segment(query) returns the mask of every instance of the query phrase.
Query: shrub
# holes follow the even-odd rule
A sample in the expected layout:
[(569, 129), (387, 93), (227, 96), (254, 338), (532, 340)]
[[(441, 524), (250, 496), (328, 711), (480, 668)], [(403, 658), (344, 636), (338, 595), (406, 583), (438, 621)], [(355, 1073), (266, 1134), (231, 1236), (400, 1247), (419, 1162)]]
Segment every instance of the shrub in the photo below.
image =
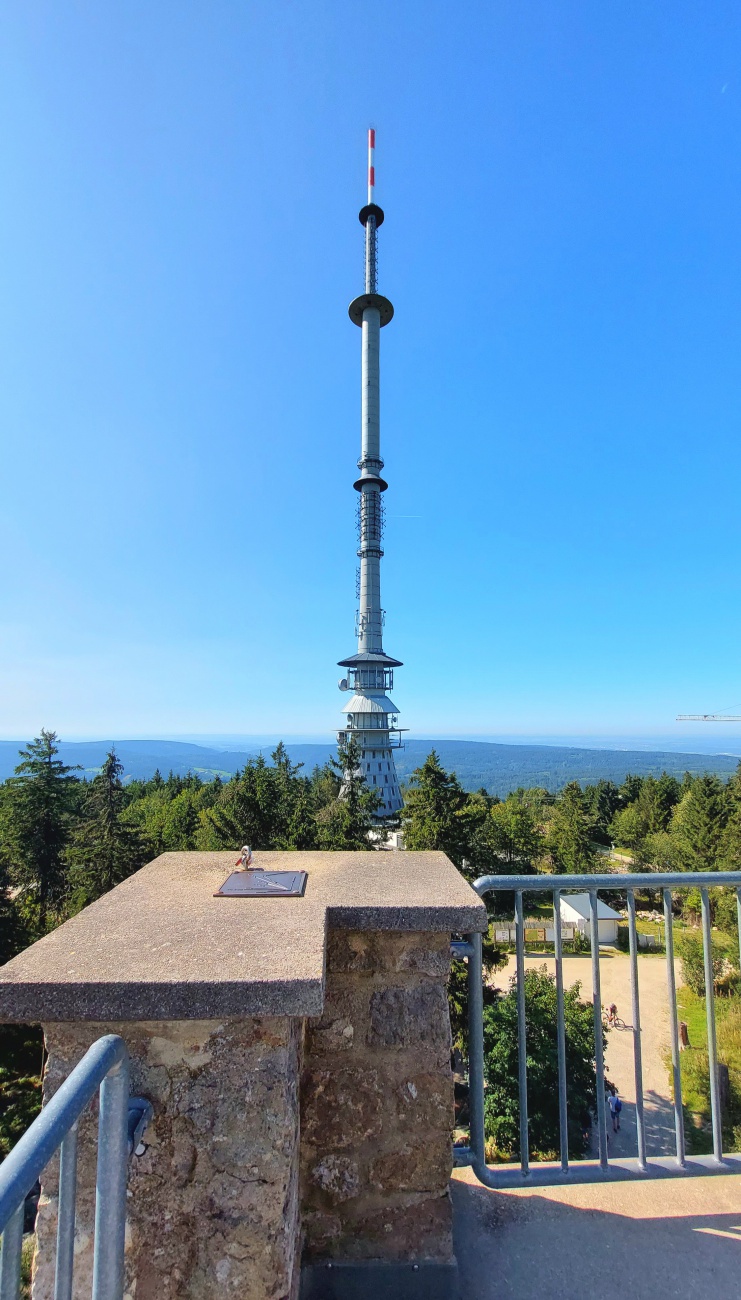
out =
[[(525, 972), (525, 992), (527, 1043), (529, 1141), (532, 1153), (547, 1157), (559, 1150), (559, 1117), (557, 1035), (557, 999), (555, 978), (543, 967)], [(518, 1039), (516, 982), (513, 978), (508, 994), (498, 998), (484, 1013), (484, 1067), (486, 1084), (485, 1117), (486, 1135), (501, 1155), (511, 1159), (519, 1157)], [(591, 1003), (580, 1001), (581, 985), (577, 983), (564, 993), (566, 1032), (566, 1063), (569, 1152), (576, 1157), (583, 1155), (587, 1142), (586, 1135), (596, 1103), (593, 1009)]]
[[(677, 937), (677, 948), (681, 959), (683, 980), (698, 997), (705, 997), (705, 980), (702, 936), (693, 932), (687, 932)], [(714, 952), (712, 960), (714, 987), (717, 986), (723, 975), (727, 959)]]

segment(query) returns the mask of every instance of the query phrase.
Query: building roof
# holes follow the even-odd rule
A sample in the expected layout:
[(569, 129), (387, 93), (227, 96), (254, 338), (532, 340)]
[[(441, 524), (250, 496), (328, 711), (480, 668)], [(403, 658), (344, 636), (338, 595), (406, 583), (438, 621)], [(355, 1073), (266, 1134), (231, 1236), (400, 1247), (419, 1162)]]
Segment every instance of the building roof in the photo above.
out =
[(398, 714), (399, 710), (387, 695), (363, 695), (355, 694), (343, 708), (343, 712), (349, 714), (363, 713)]
[(398, 667), (403, 666), (402, 661), (399, 661), (383, 652), (370, 652), (366, 651), (357, 653), (341, 661), (338, 661), (338, 666), (351, 668), (371, 664), (389, 667)]
[[(561, 895), (561, 904), (567, 904), (582, 917), (588, 921), (591, 917), (589, 893), (584, 893)], [(599, 920), (608, 919), (621, 920), (620, 914), (610, 907), (600, 899), (598, 899), (597, 908)]]

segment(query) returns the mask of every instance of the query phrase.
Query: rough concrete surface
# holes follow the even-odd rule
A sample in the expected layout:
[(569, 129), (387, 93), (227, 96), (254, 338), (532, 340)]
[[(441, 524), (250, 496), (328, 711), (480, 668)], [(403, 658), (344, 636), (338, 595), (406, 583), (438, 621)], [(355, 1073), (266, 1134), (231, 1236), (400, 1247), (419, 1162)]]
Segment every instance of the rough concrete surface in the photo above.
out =
[(450, 1029), (445, 987), (449, 966), (449, 935), (437, 934), (374, 934), (339, 931), (329, 935), (326, 1004), (322, 1017), (308, 1022), (301, 1093), (302, 1115), (301, 1161), (303, 1221), (308, 1259), (448, 1261), (452, 1258), (451, 1213), (448, 1185), (451, 1170), (452, 1082), (450, 1063)]
[[(47, 1101), (98, 1035), (115, 1031), (124, 1034), (131, 1054), (132, 1088), (152, 1100), (155, 1119), (145, 1135), (147, 1153), (131, 1161), (128, 1198), (125, 1300), (216, 1300), (233, 1295), (242, 1300), (293, 1300), (298, 1284), (299, 1209), (298, 1204), (298, 1086), (301, 1051), (301, 1025), (294, 1020), (269, 1019), (232, 1021), (46, 1026), (48, 1055), (43, 1098)], [(92, 1271), (97, 1116), (88, 1109), (80, 1123), (74, 1300), (89, 1300)], [(32, 1300), (53, 1300), (58, 1171), (55, 1163), (45, 1173), (37, 1227), (38, 1239)]]
[(461, 1275), (461, 1293), (468, 1300), (591, 1300), (596, 1296), (631, 1296), (641, 1300), (698, 1300), (708, 1295), (717, 1300), (731, 1300), (739, 1295), (741, 1268), (741, 1176), (730, 1175), (566, 1188), (492, 1192), (478, 1185), (470, 1169), (456, 1171), (453, 1182), (455, 1248)]
[(234, 867), (234, 852), (164, 854), (0, 969), (0, 1021), (41, 1021), (214, 1019), (243, 1015), (318, 1015), (322, 1010), (326, 929), (338, 928), (404, 931), (465, 932), (486, 927), (485, 907), (442, 852), (287, 852), (256, 852), (255, 867), (308, 871), (305, 895), (301, 898), (218, 898), (213, 895)]

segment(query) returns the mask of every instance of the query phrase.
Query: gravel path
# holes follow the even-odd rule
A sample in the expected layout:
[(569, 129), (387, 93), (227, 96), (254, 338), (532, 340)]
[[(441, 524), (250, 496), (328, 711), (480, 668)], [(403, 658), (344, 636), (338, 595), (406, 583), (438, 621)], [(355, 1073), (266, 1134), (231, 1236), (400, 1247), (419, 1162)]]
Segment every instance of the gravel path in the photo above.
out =
[[(640, 998), (644, 1109), (647, 1135), (647, 1154), (652, 1155), (674, 1155), (674, 1116), (665, 1057), (670, 1045), (669, 1030), (666, 959), (659, 956), (641, 956), (638, 961)], [(601, 1000), (604, 1007), (614, 1001), (627, 1029), (610, 1031), (606, 1051), (607, 1076), (616, 1085), (623, 1104), (619, 1133), (615, 1134), (608, 1125), (609, 1156), (635, 1156), (637, 1152), (635, 1109), (636, 1093), (633, 1060), (633, 1043), (629, 957), (608, 949), (600, 957)], [(589, 957), (567, 956), (563, 961), (565, 987), (581, 981), (583, 999), (591, 1000), (591, 961)], [(515, 959), (513, 955), (506, 966), (496, 971), (493, 982), (505, 990), (515, 971)], [(546, 967), (551, 974), (556, 967), (552, 956), (526, 957), (526, 967)]]

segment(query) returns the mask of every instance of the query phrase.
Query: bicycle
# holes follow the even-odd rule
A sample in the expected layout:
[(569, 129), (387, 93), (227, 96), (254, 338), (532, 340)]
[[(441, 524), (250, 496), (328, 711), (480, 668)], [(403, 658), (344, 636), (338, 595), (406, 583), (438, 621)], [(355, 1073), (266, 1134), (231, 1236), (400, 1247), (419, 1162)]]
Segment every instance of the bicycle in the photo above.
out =
[(626, 1030), (626, 1023), (619, 1017), (617, 1015), (611, 1019), (608, 1017), (603, 1015), (602, 1022), (603, 1029), (615, 1028), (619, 1030)]

